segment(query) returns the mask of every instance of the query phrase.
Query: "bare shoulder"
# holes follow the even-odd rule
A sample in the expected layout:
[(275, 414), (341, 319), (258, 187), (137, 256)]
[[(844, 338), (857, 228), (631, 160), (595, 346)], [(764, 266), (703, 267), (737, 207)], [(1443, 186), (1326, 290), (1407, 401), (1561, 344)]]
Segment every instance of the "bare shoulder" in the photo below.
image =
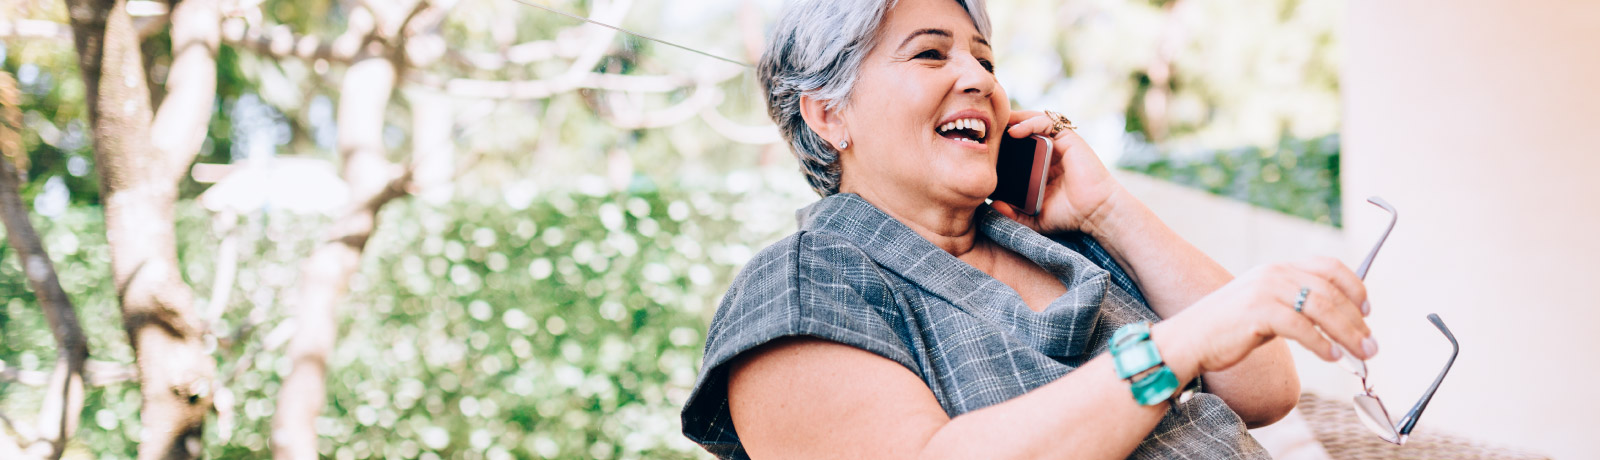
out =
[(752, 458), (912, 458), (933, 434), (949, 420), (926, 384), (911, 370), (894, 361), (858, 348), (812, 337), (790, 337), (770, 342), (740, 355), (729, 368), (728, 399), (733, 422), (741, 443)]

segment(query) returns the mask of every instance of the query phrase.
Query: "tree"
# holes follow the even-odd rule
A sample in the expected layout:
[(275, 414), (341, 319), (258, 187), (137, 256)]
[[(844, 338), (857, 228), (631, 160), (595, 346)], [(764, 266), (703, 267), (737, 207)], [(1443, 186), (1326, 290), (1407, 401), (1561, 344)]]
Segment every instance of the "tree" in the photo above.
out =
[(323, 240), (303, 263), (299, 287), (293, 304), (297, 332), (288, 349), (293, 368), (284, 381), (273, 422), (273, 454), (278, 459), (318, 459), (315, 421), (325, 405), (326, 364), (337, 337), (336, 308), (360, 263), (361, 255), (377, 223), (379, 210), (390, 201), (408, 194), (413, 168), (398, 168), (385, 159), (383, 133), (385, 114), (398, 79), (408, 63), (403, 55), (405, 32), (414, 18), (429, 8), (427, 2), (418, 2), (403, 19), (392, 11), (373, 6), (360, 10), (350, 29), (358, 34), (377, 32), (375, 38), (386, 45), (358, 56), (345, 73), (336, 115), (339, 128), (338, 150), (342, 161), (342, 172), (352, 197)]
[(11, 246), (15, 247), (26, 276), (56, 341), (57, 354), (55, 370), (50, 376), (36, 429), (30, 429), (8, 419), (3, 421), (24, 438), (15, 442), (0, 431), (0, 456), (19, 459), (26, 458), (56, 459), (61, 456), (71, 435), (77, 428), (84, 401), (84, 378), (88, 347), (73, 304), (63, 289), (49, 256), (28, 218), (27, 210), (19, 195), (20, 167), (26, 158), (20, 137), (22, 124), (17, 83), (9, 73), (0, 72), (0, 210)]
[(173, 6), (170, 15), (174, 60), (159, 109), (153, 108), (138, 33), (127, 11), (126, 0), (66, 0), (84, 85), (111, 254), (113, 277), (120, 302), (124, 328), (135, 351), (142, 397), (141, 422), (144, 431), (139, 448), (140, 460), (193, 458), (200, 455), (203, 425), (212, 403), (215, 363), (201, 339), (206, 328), (194, 310), (192, 290), (181, 277), (176, 252), (174, 210), (179, 184), (203, 141), (215, 91), (215, 66), (219, 21), (215, 1), (189, 0)]

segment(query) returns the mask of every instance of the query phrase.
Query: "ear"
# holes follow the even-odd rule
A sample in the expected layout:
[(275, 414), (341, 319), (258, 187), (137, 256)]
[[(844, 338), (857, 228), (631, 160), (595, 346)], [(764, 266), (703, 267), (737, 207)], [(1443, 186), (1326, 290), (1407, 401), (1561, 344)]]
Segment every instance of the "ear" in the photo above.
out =
[(826, 108), (827, 103), (809, 95), (802, 95), (800, 99), (800, 106), (802, 118), (810, 129), (819, 135), (827, 143), (838, 149), (841, 142), (850, 138), (839, 109), (830, 110)]

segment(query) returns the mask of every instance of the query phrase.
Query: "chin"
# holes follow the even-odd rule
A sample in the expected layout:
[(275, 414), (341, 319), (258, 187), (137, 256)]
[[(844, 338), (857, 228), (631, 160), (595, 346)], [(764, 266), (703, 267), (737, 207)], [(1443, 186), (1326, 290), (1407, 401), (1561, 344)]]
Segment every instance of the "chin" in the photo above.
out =
[(995, 174), (991, 171), (987, 174), (964, 174), (948, 176), (949, 180), (945, 182), (944, 189), (949, 191), (951, 195), (963, 201), (963, 205), (969, 205), (975, 207), (982, 204), (995, 189), (997, 184)]

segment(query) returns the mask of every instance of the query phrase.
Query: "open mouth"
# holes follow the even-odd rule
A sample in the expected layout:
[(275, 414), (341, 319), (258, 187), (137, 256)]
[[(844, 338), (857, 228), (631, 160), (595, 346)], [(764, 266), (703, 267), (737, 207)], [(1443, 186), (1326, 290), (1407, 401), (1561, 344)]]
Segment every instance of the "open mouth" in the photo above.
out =
[(988, 128), (984, 120), (976, 118), (963, 118), (948, 122), (938, 127), (936, 131), (940, 136), (950, 139), (977, 144), (982, 144), (987, 140)]

